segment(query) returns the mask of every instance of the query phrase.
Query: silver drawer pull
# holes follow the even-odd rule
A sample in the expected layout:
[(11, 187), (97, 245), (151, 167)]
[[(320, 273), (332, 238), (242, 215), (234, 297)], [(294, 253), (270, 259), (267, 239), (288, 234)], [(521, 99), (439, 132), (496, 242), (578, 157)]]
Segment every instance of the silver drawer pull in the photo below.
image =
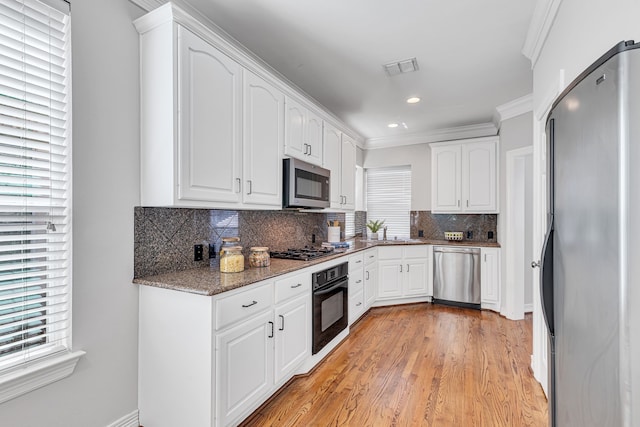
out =
[(293, 289), (301, 287), (302, 285), (303, 284), (299, 283), (298, 284), (290, 286)]
[(254, 300), (253, 302), (252, 300), (252, 303), (245, 305), (244, 303), (242, 306), (243, 308), (247, 308), (257, 304), (258, 302)]
[(356, 283), (360, 283), (363, 281), (361, 280), (357, 280)]
[(358, 260), (354, 263), (361, 263), (362, 261), (363, 260)]
[(363, 303), (359, 302), (355, 305), (358, 306), (363, 305), (361, 304)]

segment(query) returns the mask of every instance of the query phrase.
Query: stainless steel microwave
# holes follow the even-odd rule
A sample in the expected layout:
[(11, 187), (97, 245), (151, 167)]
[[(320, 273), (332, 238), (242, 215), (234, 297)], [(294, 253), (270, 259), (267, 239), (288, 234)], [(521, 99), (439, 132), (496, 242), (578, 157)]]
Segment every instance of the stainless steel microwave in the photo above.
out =
[(289, 158), (283, 160), (283, 208), (325, 208), (330, 206), (330, 170), (293, 158)]

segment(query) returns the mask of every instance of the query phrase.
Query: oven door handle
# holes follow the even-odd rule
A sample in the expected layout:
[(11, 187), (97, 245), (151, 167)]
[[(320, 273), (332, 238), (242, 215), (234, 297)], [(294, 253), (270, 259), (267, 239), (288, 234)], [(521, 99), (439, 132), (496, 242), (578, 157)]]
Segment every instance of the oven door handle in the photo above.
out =
[(319, 291), (314, 291), (313, 295), (322, 295), (327, 294), (338, 288), (343, 287), (346, 281), (341, 281), (327, 289), (323, 289)]

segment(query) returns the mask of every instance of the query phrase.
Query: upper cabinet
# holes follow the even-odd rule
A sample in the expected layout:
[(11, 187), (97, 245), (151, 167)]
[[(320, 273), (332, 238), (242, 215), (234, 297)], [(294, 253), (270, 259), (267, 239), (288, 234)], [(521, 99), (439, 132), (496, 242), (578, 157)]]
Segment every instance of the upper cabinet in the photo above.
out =
[(289, 156), (297, 158), (316, 165), (321, 166), (323, 159), (322, 143), (323, 131), (323, 123), (322, 119), (298, 102), (288, 97), (285, 102), (285, 142), (284, 153)]
[[(146, 206), (164, 206), (233, 209), (282, 209), (282, 159), (285, 154), (319, 165), (323, 165), (323, 119), (321, 110), (313, 110), (311, 101), (305, 102), (305, 96), (277, 77), (245, 50), (204, 25), (170, 2), (134, 21), (140, 36), (141, 78), (141, 205)], [(342, 146), (336, 146), (337, 154), (342, 159)], [(349, 200), (347, 189), (342, 194)]]
[(498, 179), (497, 158), (498, 137), (490, 137), (452, 142), (435, 143), (431, 144), (432, 186), (432, 213), (498, 213), (497, 186)]
[(331, 171), (331, 183), (330, 192), (331, 208), (346, 210), (355, 210), (355, 185), (356, 163), (356, 145), (354, 140), (331, 125), (325, 122), (324, 127), (324, 160), (323, 167)]

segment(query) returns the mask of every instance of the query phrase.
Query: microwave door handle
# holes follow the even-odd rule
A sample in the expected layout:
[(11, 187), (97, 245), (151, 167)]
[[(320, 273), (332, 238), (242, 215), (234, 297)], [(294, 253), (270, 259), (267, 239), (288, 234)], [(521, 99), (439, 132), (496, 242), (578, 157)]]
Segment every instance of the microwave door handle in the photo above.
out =
[(321, 290), (321, 291), (314, 292), (314, 295), (322, 295), (330, 293), (336, 289), (343, 287), (344, 281), (339, 281), (338, 283), (333, 286), (329, 287), (331, 288)]

